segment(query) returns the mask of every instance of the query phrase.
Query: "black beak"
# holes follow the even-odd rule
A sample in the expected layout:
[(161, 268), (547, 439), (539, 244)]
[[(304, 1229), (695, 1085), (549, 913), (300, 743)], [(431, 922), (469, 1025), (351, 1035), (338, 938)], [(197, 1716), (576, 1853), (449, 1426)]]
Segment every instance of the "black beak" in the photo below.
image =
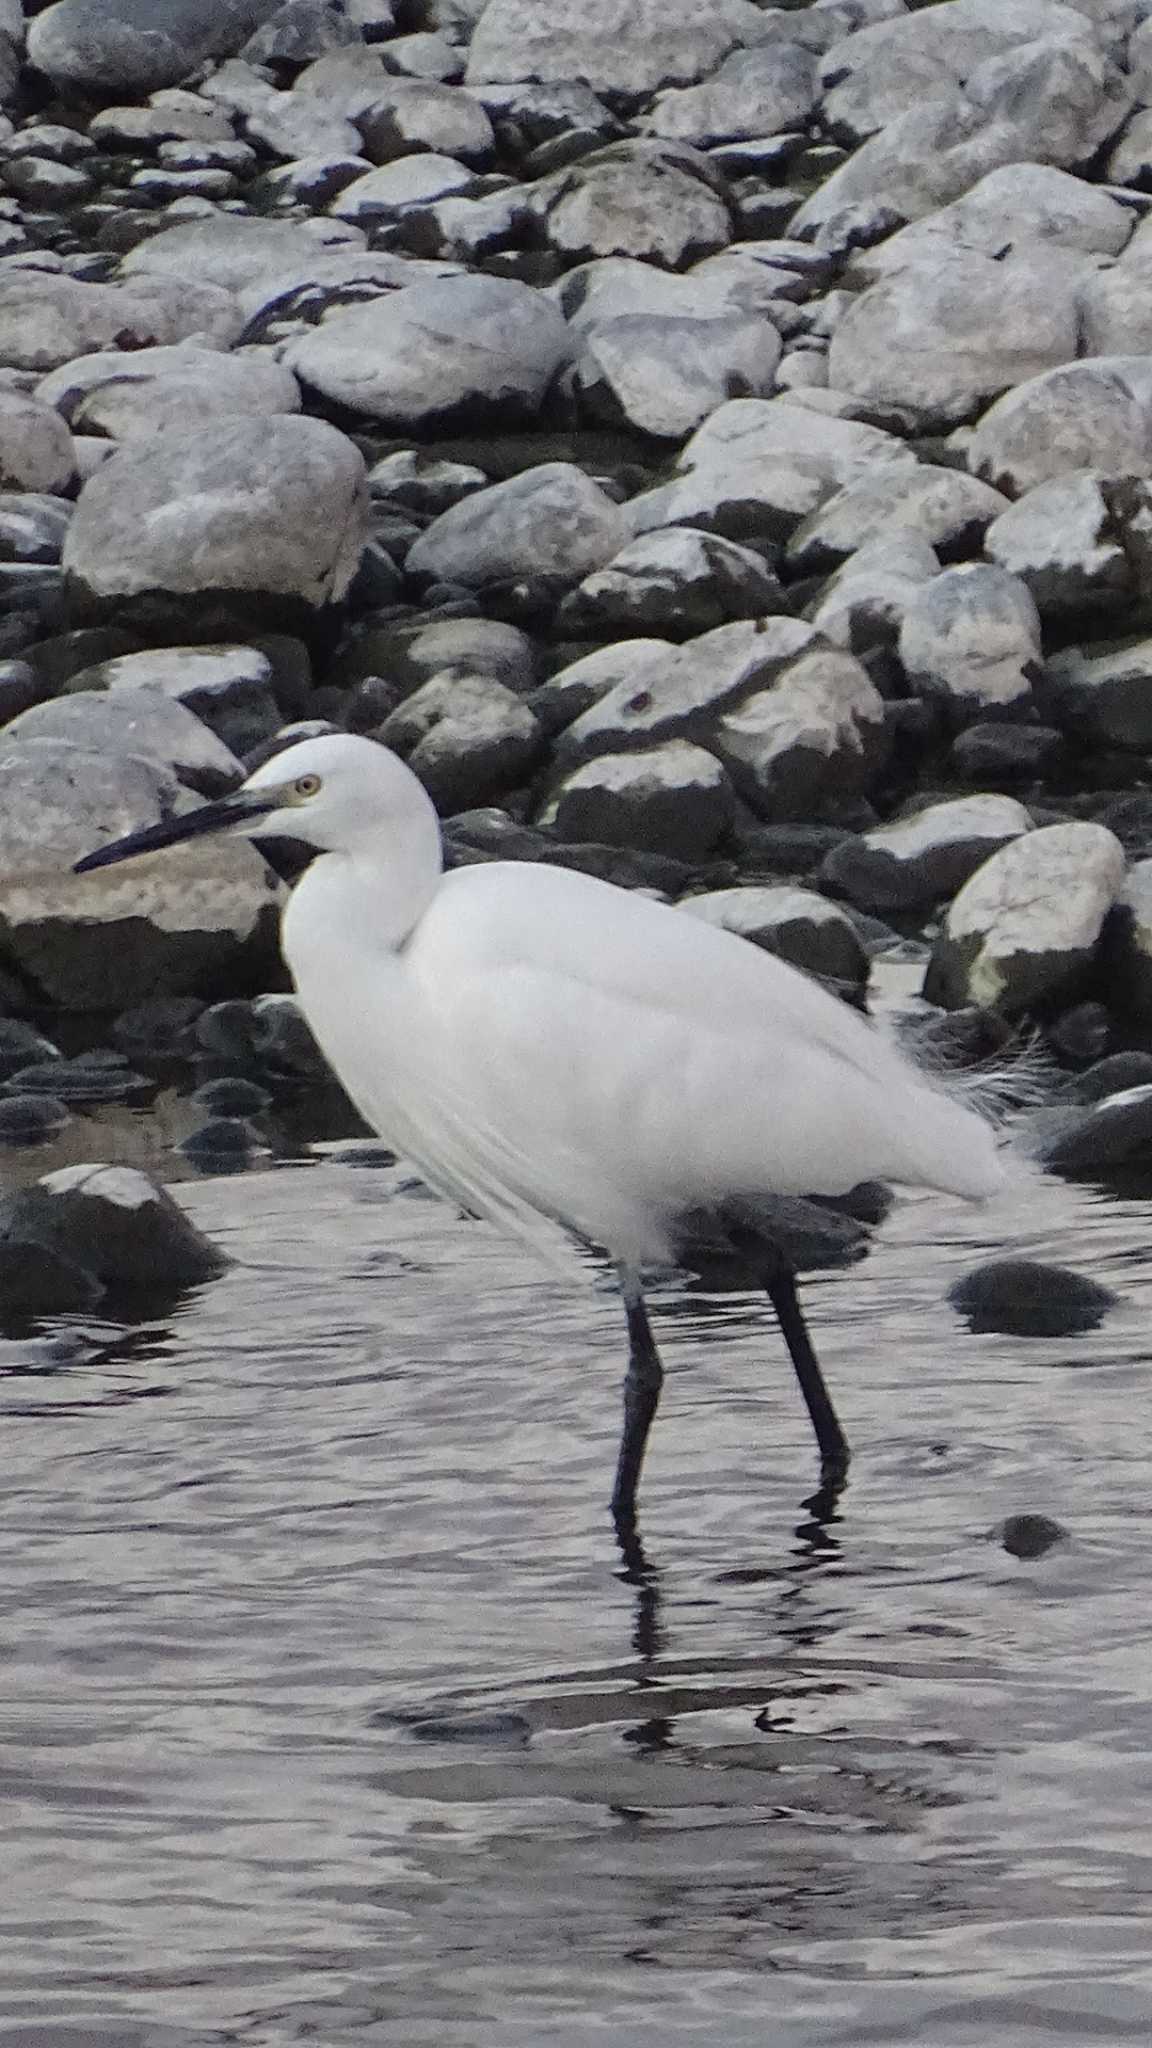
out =
[(246, 820), (268, 814), (277, 807), (277, 800), (241, 791), (188, 813), (164, 820), (118, 839), (82, 858), (74, 864), (73, 872), (79, 874), (115, 864), (138, 855), (240, 826)]

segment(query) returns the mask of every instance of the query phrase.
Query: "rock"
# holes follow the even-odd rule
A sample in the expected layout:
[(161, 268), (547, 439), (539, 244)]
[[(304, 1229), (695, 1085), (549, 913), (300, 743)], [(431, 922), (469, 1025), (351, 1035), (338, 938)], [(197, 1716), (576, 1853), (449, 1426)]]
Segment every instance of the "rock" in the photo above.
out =
[(1047, 1516), (1029, 1513), (1022, 1513), (1009, 1516), (991, 1532), (1007, 1552), (1023, 1561), (1030, 1561), (1043, 1555), (1056, 1544), (1068, 1539), (1069, 1532), (1062, 1524)]
[(1068, 472), (1088, 469), (1104, 475), (1142, 474), (1152, 468), (1152, 362), (1145, 356), (1100, 357), (1069, 364), (1023, 383), (996, 401), (978, 424), (967, 451), (969, 470), (1014, 497)]
[(10, 745), (0, 756), (0, 963), (17, 976), (32, 1001), (65, 1009), (96, 1012), (271, 971), (276, 955), (276, 882), (254, 849), (236, 838), (206, 839), (87, 877), (71, 876), (68, 863), (128, 830), (194, 804), (168, 773), (130, 753), (117, 756), (43, 738)]
[(307, 616), (342, 598), (355, 573), (367, 531), (363, 460), (349, 439), (322, 421), (285, 415), (251, 420), (234, 418), (187, 431), (175, 429), (120, 450), (82, 488), (62, 560), (77, 611), (145, 612), (175, 636), (184, 620), (210, 633), (216, 598), (226, 618), (257, 618), (274, 608), (279, 625), (289, 599)]
[(252, 354), (232, 355), (186, 343), (175, 346), (81, 357), (49, 374), (37, 388), (37, 399), (56, 408), (76, 433), (102, 435), (118, 441), (146, 438), (170, 426), (189, 430), (222, 416), (294, 413), (301, 407), (297, 380), (277, 363)]
[(672, 481), (634, 499), (628, 509), (635, 531), (673, 524), (701, 526), (736, 540), (786, 539), (800, 519), (814, 511), (845, 484), (886, 468), (912, 468), (916, 458), (894, 436), (857, 422), (823, 418), (779, 399), (733, 399), (714, 411), (684, 446)]
[(260, 1154), (268, 1151), (258, 1132), (243, 1118), (232, 1116), (214, 1116), (181, 1141), (175, 1149), (202, 1173), (215, 1175), (246, 1170)]
[(335, 315), (288, 348), (288, 365), (326, 397), (399, 427), (443, 428), (455, 419), (519, 421), (535, 413), (569, 348), (564, 319), (543, 293), (509, 280), (474, 276), (433, 280)]
[(542, 215), (547, 243), (569, 263), (616, 257), (655, 262), (679, 270), (726, 247), (733, 235), (732, 213), (708, 160), (682, 145), (633, 142), (610, 144), (537, 186), (534, 200)]
[(888, 532), (857, 550), (827, 582), (819, 603), (809, 609), (812, 621), (828, 639), (857, 653), (896, 643), (907, 608), (921, 588), (939, 574), (939, 563), (933, 549), (910, 533)]
[(129, 1068), (123, 1053), (94, 1052), (69, 1059), (61, 1058), (20, 1069), (12, 1075), (7, 1085), (9, 1089), (71, 1103), (90, 1104), (112, 1102), (154, 1092), (155, 1084)]
[[(853, 252), (849, 266), (852, 277), (868, 284), (961, 247), (991, 257), (1007, 257), (1023, 251), (1037, 258), (1055, 248), (1108, 256), (1119, 256), (1132, 236), (1135, 218), (1130, 207), (1080, 179), (1044, 163), (1010, 163), (989, 173), (949, 205), (937, 209), (872, 246)], [(1112, 273), (1086, 271), (1084, 291), (1090, 296), (1096, 282)]]
[(596, 89), (638, 95), (707, 77), (734, 47), (760, 42), (765, 30), (762, 16), (750, 0), (585, 0), (577, 13), (565, 0), (488, 0), (473, 34), (465, 77), (469, 86), (496, 80), (582, 81)]
[(269, 1091), (243, 1076), (227, 1075), (205, 1082), (194, 1091), (191, 1101), (214, 1117), (249, 1117), (260, 1113), (267, 1108), (272, 1099)]
[(190, 1050), (192, 1029), (204, 1006), (198, 999), (186, 996), (154, 998), (128, 1008), (116, 1017), (111, 1028), (112, 1039), (131, 1053), (148, 1057), (172, 1058), (186, 1056)]
[(790, 611), (789, 601), (763, 557), (724, 538), (685, 527), (672, 527), (640, 536), (629, 543), (603, 567), (584, 579), (564, 602), (559, 616), (562, 629), (578, 634), (653, 632), (678, 637), (697, 634), (732, 620)]
[(660, 269), (655, 264), (628, 257), (604, 257), (569, 270), (555, 288), (555, 295), (573, 332), (587, 335), (614, 321), (635, 316), (655, 321), (732, 322), (745, 318), (769, 321), (779, 302), (782, 273), (768, 266), (722, 258), (707, 259), (686, 275)]
[(80, 1313), (95, 1307), (104, 1292), (96, 1276), (69, 1258), (25, 1239), (0, 1239), (0, 1326), (9, 1331), (22, 1328), (31, 1320), (49, 1316)]
[(242, 757), (278, 732), (282, 719), (272, 688), (273, 664), (258, 648), (240, 645), (205, 645), (164, 648), (118, 657), (77, 673), (70, 687), (75, 691), (158, 692), (180, 703), (211, 731), (233, 757)]
[(1025, 1260), (992, 1261), (973, 1270), (950, 1288), (949, 1299), (975, 1333), (1000, 1332), (1020, 1336), (1054, 1337), (1078, 1334), (1096, 1328), (1119, 1299), (1112, 1290), (1066, 1268)]
[(992, 561), (1021, 580), (1027, 587), (1044, 617), (1073, 614), (1129, 594), (1131, 578), (1128, 560), (1100, 479), (1090, 471), (1073, 471), (1035, 486), (991, 522), (985, 536), (985, 551)]
[(382, 250), (328, 248), (317, 245), (294, 261), (263, 272), (251, 287), (240, 294), (242, 305), (248, 316), (247, 340), (276, 342), (295, 340), (304, 324), (319, 324), (344, 307), (371, 302), (416, 283), (463, 274), (460, 265), (439, 260), (417, 259)]
[(414, 153), (434, 152), (480, 169), (489, 164), (495, 154), (495, 139), (489, 115), (475, 99), (441, 83), (398, 80), (390, 83), (380, 98), (356, 114), (355, 122), (363, 139), (363, 153), (377, 166)]
[(958, 725), (989, 715), (1019, 716), (1030, 708), (1041, 655), (1041, 626), (1035, 603), (1023, 583), (1000, 568), (975, 564), (949, 569), (912, 592), (905, 608), (898, 641), (900, 659), (912, 690), (940, 701)]
[(666, 315), (634, 314), (596, 322), (587, 336), (574, 370), (574, 387), (588, 415), (611, 425), (622, 421), (646, 434), (681, 439), (730, 396), (769, 396), (782, 348), (776, 329), (764, 318), (696, 319)]
[(732, 822), (736, 807), (731, 782), (722, 765), (704, 749), (682, 740), (669, 740), (656, 747), (617, 755), (603, 754), (569, 773), (552, 792), (538, 820), (561, 840), (633, 847), (690, 861), (702, 860), (712, 852)]
[(199, 1042), (210, 1053), (243, 1065), (254, 1064), (259, 1070), (332, 1082), (332, 1077), (293, 996), (270, 994), (250, 1000), (235, 999), (211, 1004), (197, 1020), (196, 1031)]
[(383, 457), (370, 467), (367, 480), (370, 496), (419, 512), (434, 516), (485, 486), (491, 480), (486, 472), (472, 464), (464, 464), (442, 459), (422, 449), (402, 449)]
[(812, 890), (787, 886), (747, 886), (714, 891), (680, 899), (679, 909), (748, 940), (809, 973), (862, 992), (868, 982), (869, 957), (850, 918), (834, 904)]
[(475, 494), (445, 512), (415, 541), (405, 564), (411, 576), (482, 589), (488, 585), (525, 580), (568, 587), (610, 560), (628, 538), (623, 510), (574, 464), (554, 461), (531, 468)]
[(1028, 787), (1044, 777), (1060, 772), (1067, 748), (1062, 733), (1050, 726), (977, 722), (956, 736), (949, 757), (959, 779), (982, 788), (1009, 789)]
[(994, 851), (1033, 828), (1031, 817), (1021, 804), (1007, 796), (975, 795), (934, 804), (856, 838), (845, 839), (829, 852), (820, 869), (820, 882), (865, 910), (879, 914), (922, 907), (953, 895)]
[(61, 494), (75, 482), (76, 464), (71, 435), (57, 413), (36, 398), (17, 391), (0, 389), (0, 489)]
[(241, 317), (232, 295), (179, 278), (142, 279), (131, 287), (90, 282), (40, 271), (0, 274), (0, 365), (45, 373), (88, 354), (114, 349), (127, 352), (143, 346), (164, 345), (198, 337), (211, 346), (227, 347), (240, 331)]
[(70, 1114), (63, 1102), (45, 1093), (22, 1093), (0, 1097), (0, 1147), (19, 1147), (43, 1144), (57, 1136), (70, 1120)]
[(1093, 745), (1130, 749), (1142, 754), (1152, 749), (1152, 640), (1143, 637), (1120, 643), (1097, 642), (1089, 649), (1075, 645), (1054, 653), (1046, 666), (1041, 698), (1047, 715), (1063, 729)]
[(489, 676), (471, 676), (451, 669), (423, 684), (378, 730), (378, 738), (405, 757), (441, 811), (447, 814), (495, 799), (522, 780), (534, 764), (543, 738), (532, 714), (521, 698)]
[(1107, 924), (1105, 940), (1110, 996), (1126, 1017), (1144, 1026), (1152, 1019), (1152, 859), (1140, 858), (1129, 867)]
[(45, 1063), (62, 1059), (59, 1048), (36, 1029), (19, 1019), (0, 1017), (0, 1080), (7, 1081), (13, 1074), (34, 1061)]
[(1148, 292), (1149, 244), (1139, 229), (1123, 261), (1100, 269), (1083, 281), (1079, 294), (1081, 326), (1080, 354), (1090, 358), (1147, 354), (1152, 346), (1152, 316), (1149, 311)]
[(1032, 1147), (1036, 1156), (1048, 1170), (1076, 1178), (1091, 1179), (1133, 1169), (1146, 1169), (1152, 1157), (1152, 1085), (1132, 1087), (1078, 1111), (1069, 1111), (1054, 1117), (1051, 1128), (1043, 1129)]
[(885, 469), (840, 489), (797, 527), (787, 547), (787, 560), (801, 574), (821, 573), (834, 569), (876, 538), (908, 535), (927, 544), (946, 563), (979, 550), (987, 527), (1007, 508), (1008, 501), (990, 487), (960, 471), (926, 464)]
[(79, 750), (80, 758), (91, 752), (142, 761), (208, 797), (216, 797), (238, 786), (243, 774), (239, 761), (189, 708), (153, 687), (115, 693), (97, 690), (78, 691), (35, 705), (12, 720), (4, 730), (4, 742), (47, 742)]
[[(149, 237), (129, 252), (120, 263), (120, 274), (132, 295), (180, 280), (202, 289), (260, 295), (268, 281), (323, 262), (328, 253), (325, 242), (343, 242), (353, 231), (337, 223), (317, 224), (319, 232), (299, 224), (215, 211), (204, 216), (177, 224)], [(151, 337), (156, 341), (181, 338), (166, 335)], [(354, 235), (358, 254), (362, 238)]]
[(97, 97), (119, 91), (145, 93), (181, 82), (206, 59), (231, 53), (280, 6), (280, 0), (57, 0), (31, 21), (28, 37), (28, 59), (63, 92)]
[(621, 683), (629, 683), (634, 689), (639, 676), (650, 669), (654, 677), (659, 675), (664, 659), (672, 653), (672, 643), (659, 637), (636, 637), (585, 654), (559, 669), (528, 697), (529, 706), (546, 736), (551, 737), (561, 732)]
[(195, 1226), (165, 1190), (136, 1168), (91, 1163), (65, 1167), (8, 1196), (0, 1206), (0, 1243), (37, 1246), (94, 1276), (110, 1304), (180, 1290), (216, 1277), (230, 1263), (226, 1255)]
[(408, 156), (363, 173), (349, 184), (344, 184), (330, 204), (329, 212), (341, 221), (367, 226), (401, 217), (408, 208), (424, 209), (443, 198), (472, 194), (477, 188), (477, 174), (455, 158), (431, 152)]
[(70, 502), (56, 494), (21, 490), (11, 493), (0, 493), (0, 560), (54, 563), (59, 561), (73, 508)]
[(1008, 843), (984, 863), (954, 899), (933, 949), (924, 986), (926, 999), (950, 1010), (969, 1003), (1013, 1014), (1059, 999), (1074, 990), (1093, 960), (1106, 915), (1121, 888), (1124, 874), (1124, 851), (1113, 834), (1097, 824), (1076, 822), (1043, 827)]
[(1152, 1054), (1137, 1051), (1110, 1054), (1096, 1060), (1084, 1072), (1070, 1076), (1059, 1090), (1059, 1101), (1084, 1105), (1095, 1103), (1130, 1089), (1152, 1085)]
[(800, 42), (779, 41), (731, 52), (704, 83), (657, 93), (642, 125), (651, 134), (703, 147), (734, 139), (769, 137), (781, 131), (805, 126), (814, 109), (816, 98), (815, 60), (811, 51)]
[(1018, 252), (1003, 259), (965, 248), (945, 245), (864, 291), (847, 309), (831, 339), (827, 371), (833, 388), (908, 411), (920, 428), (937, 428), (967, 418), (982, 404), (1027, 379), (1072, 360), (1078, 351), (1080, 328), (1078, 289), (1091, 258), (1055, 247)]

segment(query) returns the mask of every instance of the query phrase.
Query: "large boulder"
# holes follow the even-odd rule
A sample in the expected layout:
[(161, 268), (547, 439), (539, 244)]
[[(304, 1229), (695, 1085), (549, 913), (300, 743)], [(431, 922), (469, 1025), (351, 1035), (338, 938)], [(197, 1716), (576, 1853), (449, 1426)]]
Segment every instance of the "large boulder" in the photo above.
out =
[(182, 625), (201, 638), (210, 616), (218, 627), (269, 617), (282, 627), (286, 605), (306, 619), (343, 597), (356, 571), (368, 530), (364, 459), (345, 434), (317, 419), (282, 415), (268, 418), (231, 418), (189, 431), (174, 429), (128, 445), (100, 467), (81, 492), (62, 558), (76, 615), (135, 612), (179, 638)]
[(765, 33), (763, 17), (751, 0), (585, 0), (575, 9), (568, 0), (487, 0), (472, 38), (466, 75), (468, 84), (531, 79), (584, 82), (596, 89), (640, 94), (709, 77), (731, 49), (760, 42)]
[(519, 581), (567, 587), (609, 561), (628, 537), (622, 509), (574, 463), (544, 463), (470, 496), (440, 515), (415, 542), (407, 557), (407, 568), (413, 576), (475, 587)]
[(238, 50), (257, 27), (280, 9), (283, 0), (58, 0), (35, 17), (29, 27), (28, 54), (31, 62), (62, 91), (94, 95), (145, 93), (180, 82), (206, 60)]
[(978, 869), (952, 903), (933, 950), (924, 985), (925, 998), (950, 1010), (971, 1004), (1013, 1015), (1073, 994), (1094, 959), (1106, 917), (1123, 883), (1125, 863), (1122, 845), (1111, 832), (1099, 824), (1076, 822), (1043, 827), (1006, 843)]
[(73, 1307), (77, 1274), (89, 1276), (96, 1294), (114, 1309), (169, 1296), (217, 1276), (231, 1261), (206, 1237), (161, 1186), (135, 1167), (86, 1163), (62, 1168), (9, 1195), (0, 1206), (0, 1251), (31, 1257), (44, 1255), (56, 1265), (57, 1291), (46, 1284), (40, 1314)]

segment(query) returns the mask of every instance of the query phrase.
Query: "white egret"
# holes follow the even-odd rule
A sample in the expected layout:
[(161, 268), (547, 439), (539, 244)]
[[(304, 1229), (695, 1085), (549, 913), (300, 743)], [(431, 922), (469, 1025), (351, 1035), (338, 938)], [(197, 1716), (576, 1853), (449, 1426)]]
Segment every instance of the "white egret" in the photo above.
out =
[(792, 1267), (755, 1227), (755, 1202), (769, 1194), (840, 1196), (867, 1178), (927, 1186), (977, 1200), (995, 1192), (1003, 1180), (991, 1130), (980, 1115), (932, 1085), (885, 1036), (814, 981), (746, 941), (637, 894), (559, 867), (497, 861), (444, 872), (438, 815), (418, 779), (394, 754), (367, 738), (335, 734), (294, 744), (261, 765), (235, 794), (107, 845), (76, 864), (83, 872), (208, 832), (291, 838), (319, 851), (288, 898), (281, 940), (307, 1022), (365, 1120), (442, 1194), (531, 1240), (557, 1224), (611, 1253), (620, 1273), (630, 1342), (622, 1438), (611, 1506), (619, 1532), (634, 1531), (637, 1483), (663, 1374), (640, 1286), (645, 1263), (676, 1261), (692, 1219), (708, 1216), (773, 1302), (815, 1431), (826, 1499), (842, 1486), (850, 1454), (801, 1315)]

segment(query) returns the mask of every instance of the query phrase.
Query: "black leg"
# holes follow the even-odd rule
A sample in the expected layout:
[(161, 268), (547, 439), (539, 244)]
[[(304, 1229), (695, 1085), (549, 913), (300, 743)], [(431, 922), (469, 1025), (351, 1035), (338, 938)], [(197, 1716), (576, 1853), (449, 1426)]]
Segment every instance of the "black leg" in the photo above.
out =
[(828, 1513), (846, 1479), (851, 1454), (817, 1361), (799, 1303), (794, 1271), (777, 1249), (747, 1234), (732, 1238), (748, 1262), (757, 1280), (766, 1288), (784, 1336), (819, 1447), (821, 1462), (821, 1485), (811, 1504), (816, 1512)]
[(630, 1353), (623, 1391), (623, 1429), (610, 1508), (619, 1534), (634, 1532), (636, 1524), (636, 1492), (650, 1428), (658, 1405), (663, 1378), (663, 1370), (638, 1282), (630, 1272), (621, 1276), (628, 1329)]

